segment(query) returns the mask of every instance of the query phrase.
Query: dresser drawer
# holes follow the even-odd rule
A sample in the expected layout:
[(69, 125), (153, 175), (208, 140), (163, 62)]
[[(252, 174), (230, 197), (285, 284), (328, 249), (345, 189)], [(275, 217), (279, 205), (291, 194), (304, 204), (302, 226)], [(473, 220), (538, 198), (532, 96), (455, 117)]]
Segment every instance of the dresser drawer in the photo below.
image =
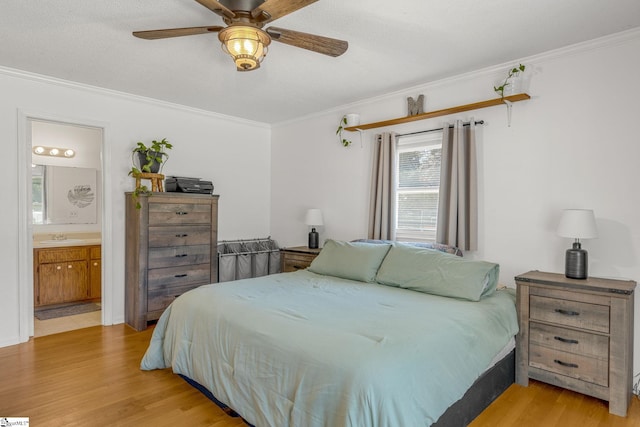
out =
[(150, 269), (148, 272), (148, 289), (150, 292), (167, 286), (184, 285), (198, 283), (204, 283), (208, 284), (212, 282), (211, 277), (211, 267), (208, 262), (207, 264), (203, 264), (164, 268)]
[[(188, 284), (190, 285), (169, 286), (149, 291), (147, 301), (147, 311), (152, 312), (166, 309), (176, 298), (184, 293), (201, 285), (202, 284)], [(153, 314), (146, 319), (148, 320), (152, 320), (159, 317), (159, 314)]]
[(608, 359), (609, 355), (609, 338), (606, 336), (559, 327), (552, 326), (535, 322), (531, 322), (529, 332), (531, 344), (550, 348), (570, 353), (581, 354), (592, 357), (604, 359)]
[(192, 245), (188, 246), (160, 247), (153, 247), (149, 249), (148, 268), (153, 269), (167, 267), (191, 265), (198, 264), (209, 263), (211, 258), (210, 249), (210, 245)]
[(609, 306), (568, 300), (531, 295), (530, 300), (530, 319), (583, 329), (607, 333), (609, 332), (609, 324), (610, 310)]
[(168, 247), (194, 245), (201, 245), (210, 244), (211, 238), (211, 226), (175, 226), (173, 227), (149, 227), (149, 232), (148, 239), (150, 248), (159, 247)]
[(212, 212), (212, 206), (208, 203), (204, 204), (170, 203), (154, 203), (150, 202), (148, 217), (150, 226), (159, 225), (202, 224), (211, 224)]
[(598, 385), (608, 387), (608, 374), (609, 364), (607, 359), (586, 356), (567, 352), (530, 343), (529, 350), (529, 364), (530, 366)]

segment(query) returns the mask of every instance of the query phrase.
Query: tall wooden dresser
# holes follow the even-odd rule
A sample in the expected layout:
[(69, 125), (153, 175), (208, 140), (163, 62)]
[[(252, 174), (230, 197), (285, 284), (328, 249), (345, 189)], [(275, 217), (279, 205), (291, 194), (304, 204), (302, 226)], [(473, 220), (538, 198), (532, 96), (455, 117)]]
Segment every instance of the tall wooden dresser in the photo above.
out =
[[(218, 195), (156, 192), (134, 198), (130, 191), (126, 195), (126, 274), (125, 319), (127, 324), (137, 330), (145, 330), (149, 321), (158, 319), (164, 310), (176, 297), (189, 290), (204, 284), (217, 282), (217, 235)], [(140, 209), (135, 207), (139, 201)]]

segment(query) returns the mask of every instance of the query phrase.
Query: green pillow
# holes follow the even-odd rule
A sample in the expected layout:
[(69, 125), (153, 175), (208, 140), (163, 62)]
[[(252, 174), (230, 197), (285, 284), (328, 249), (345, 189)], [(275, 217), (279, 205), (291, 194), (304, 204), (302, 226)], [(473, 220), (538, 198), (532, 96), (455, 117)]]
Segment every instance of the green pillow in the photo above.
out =
[(474, 301), (479, 301), (481, 297), (489, 295), (495, 291), (499, 274), (499, 265), (488, 262), (467, 260), (457, 256), (430, 249), (420, 248), (402, 244), (395, 244), (390, 250), (379, 269), (376, 280), (380, 284), (398, 287), (431, 294)]
[(353, 280), (365, 282), (374, 282), (379, 266), (389, 250), (390, 244), (353, 243), (341, 241), (337, 241), (329, 239), (325, 243), (320, 253), (312, 262), (308, 270), (318, 274), (327, 275)]

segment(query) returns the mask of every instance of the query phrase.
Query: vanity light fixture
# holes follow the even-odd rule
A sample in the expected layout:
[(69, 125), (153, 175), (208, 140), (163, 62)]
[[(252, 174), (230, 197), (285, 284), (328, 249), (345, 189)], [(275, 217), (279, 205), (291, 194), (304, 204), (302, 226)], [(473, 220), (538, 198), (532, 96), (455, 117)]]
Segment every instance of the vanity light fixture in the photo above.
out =
[(43, 156), (47, 156), (60, 157), (70, 158), (74, 157), (76, 153), (73, 149), (62, 148), (41, 146), (35, 146), (32, 150), (34, 154)]

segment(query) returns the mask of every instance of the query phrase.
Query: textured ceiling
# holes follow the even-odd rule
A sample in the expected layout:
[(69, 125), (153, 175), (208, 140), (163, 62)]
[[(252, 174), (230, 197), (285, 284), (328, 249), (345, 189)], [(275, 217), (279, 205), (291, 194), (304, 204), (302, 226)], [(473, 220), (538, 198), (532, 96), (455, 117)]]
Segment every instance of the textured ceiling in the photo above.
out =
[(151, 41), (132, 37), (131, 31), (207, 25), (223, 25), (221, 18), (193, 0), (113, 0), (100, 2), (83, 0), (1, 0), (0, 5), (0, 66), (12, 68), (185, 105), (232, 116), (268, 123), (285, 121), (359, 100), (531, 55), (640, 26), (640, 0), (395, 0), (322, 0), (273, 22), (275, 26), (346, 40), (350, 47), (344, 55), (334, 58), (274, 42), (260, 69), (249, 72), (237, 72), (231, 58), (222, 52), (216, 33)]

